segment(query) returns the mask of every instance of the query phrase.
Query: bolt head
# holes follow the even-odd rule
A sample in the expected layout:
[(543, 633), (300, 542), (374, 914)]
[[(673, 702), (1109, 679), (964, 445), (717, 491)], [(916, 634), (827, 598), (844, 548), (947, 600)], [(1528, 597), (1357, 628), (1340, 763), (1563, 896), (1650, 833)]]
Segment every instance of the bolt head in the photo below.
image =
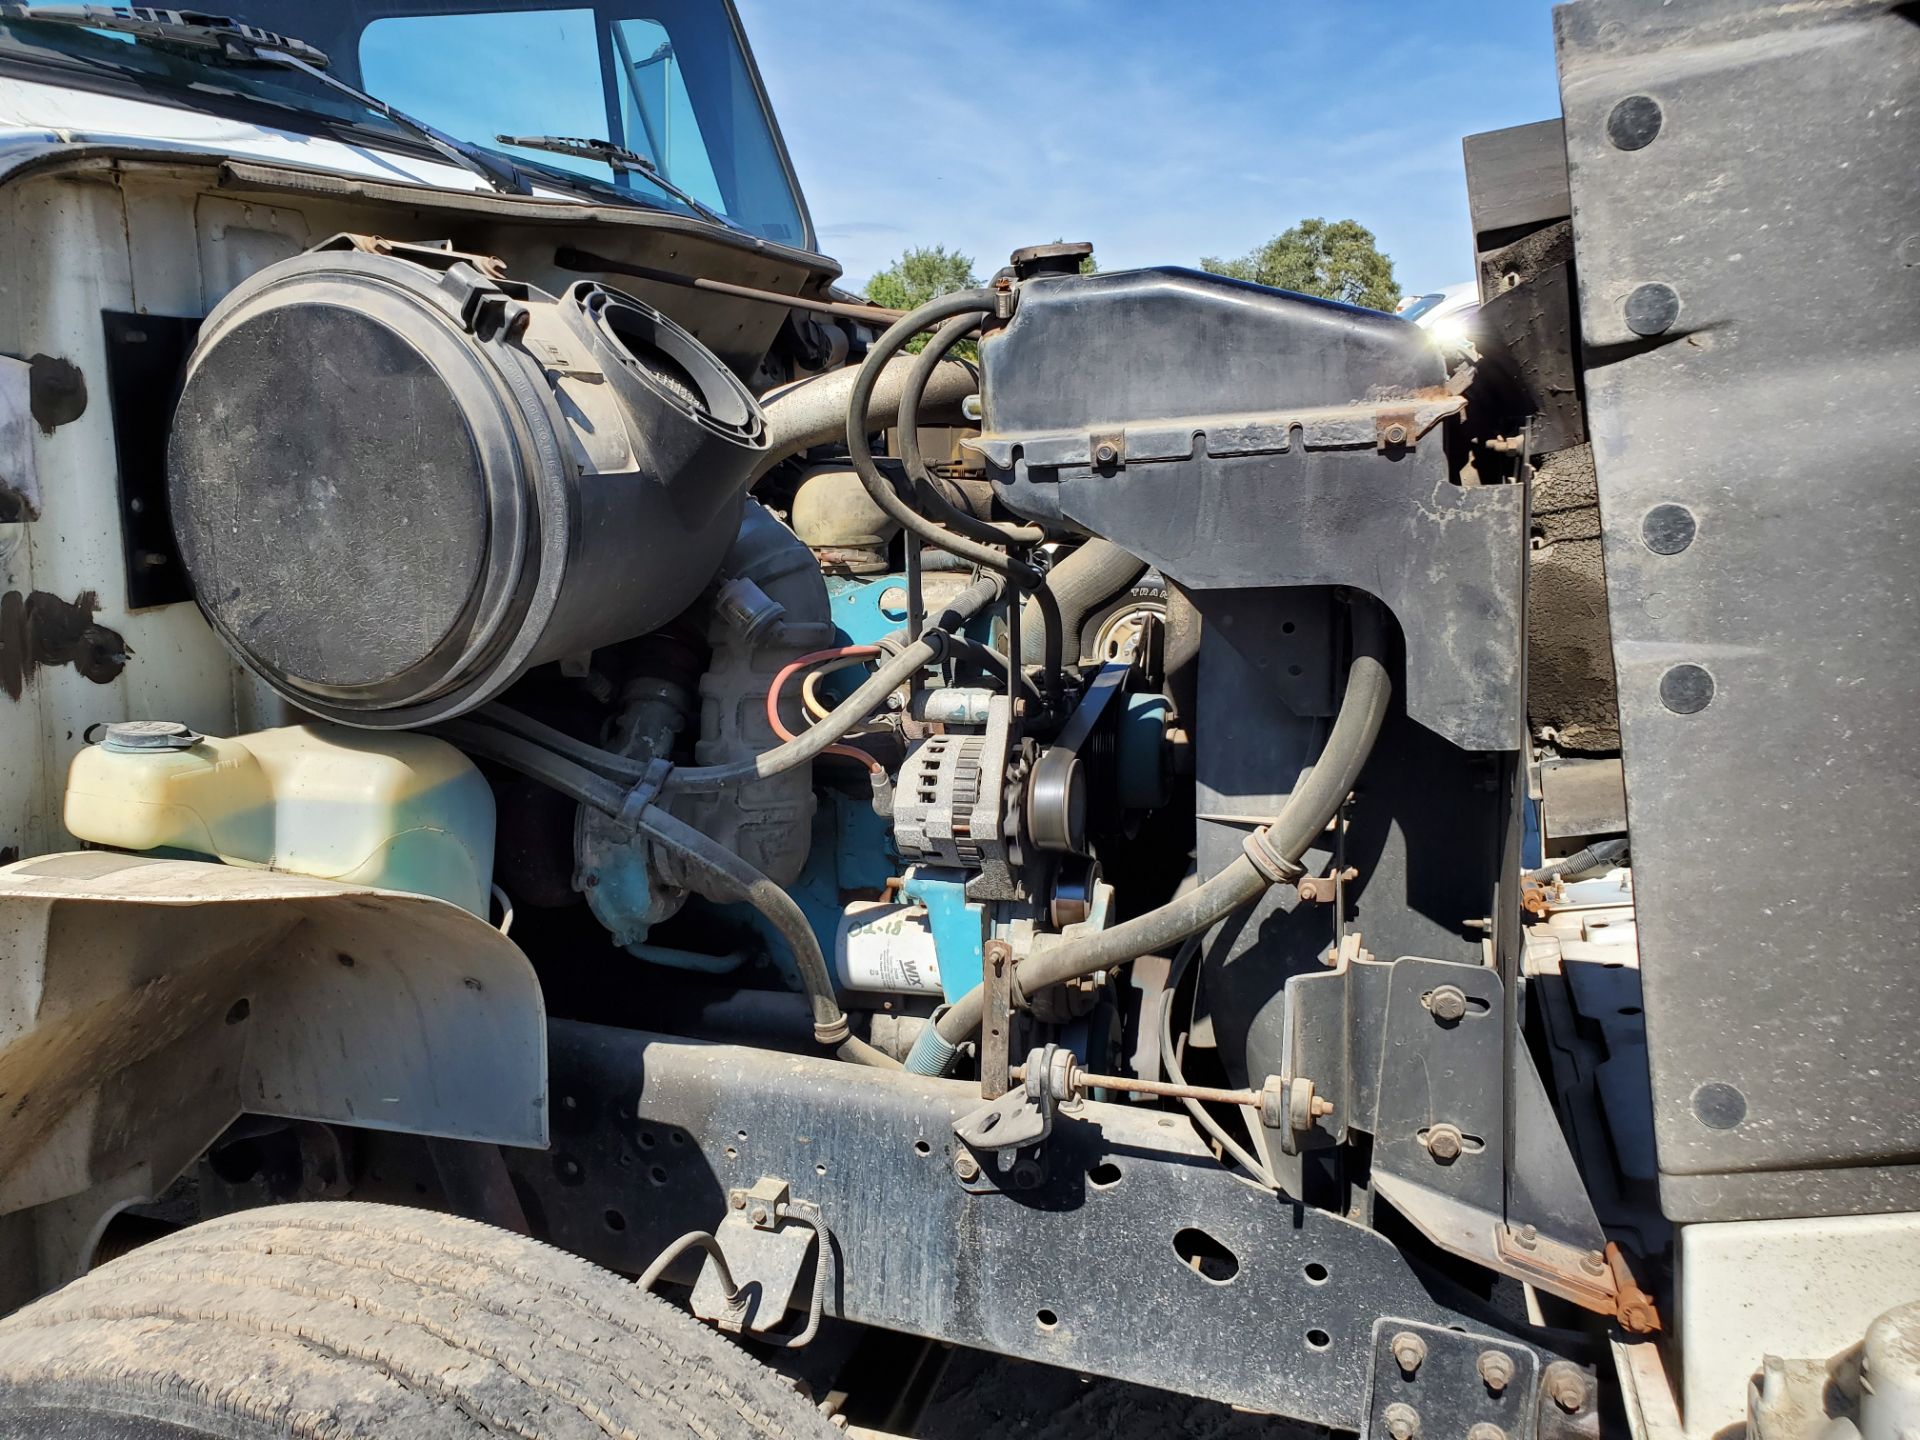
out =
[(957, 1177), (963, 1181), (971, 1181), (977, 1178), (980, 1172), (978, 1163), (970, 1152), (962, 1151), (955, 1155), (954, 1170)]
[(1429, 995), (1429, 1008), (1436, 1021), (1447, 1023), (1457, 1022), (1463, 1018), (1467, 1010), (1467, 998), (1460, 988), (1450, 985), (1441, 985)]
[(1427, 1146), (1430, 1154), (1435, 1161), (1443, 1164), (1450, 1163), (1460, 1156), (1464, 1148), (1464, 1137), (1457, 1127), (1447, 1124), (1432, 1126), (1428, 1131)]
[(763, 1226), (769, 1223), (770, 1217), (769, 1211), (764, 1206), (756, 1206), (751, 1213), (751, 1221), (757, 1226)]
[(1405, 443), (1408, 437), (1407, 428), (1402, 424), (1395, 423), (1385, 428), (1383, 439), (1390, 445), (1400, 445)]
[(1118, 460), (1118, 451), (1111, 443), (1102, 443), (1096, 447), (1094, 455), (1095, 462), (1102, 466), (1111, 466)]
[(1544, 1387), (1548, 1395), (1561, 1410), (1570, 1414), (1579, 1412), (1587, 1402), (1589, 1390), (1586, 1376), (1579, 1368), (1566, 1361), (1557, 1361), (1548, 1366), (1544, 1379)]
[(1488, 1389), (1496, 1393), (1503, 1391), (1511, 1381), (1514, 1371), (1513, 1359), (1505, 1352), (1489, 1349), (1481, 1352), (1477, 1360), (1477, 1372)]
[(1487, 1422), (1481, 1422), (1472, 1426), (1467, 1433), (1467, 1440), (1507, 1440), (1506, 1433), (1500, 1426)]
[(1417, 1372), (1427, 1355), (1427, 1347), (1423, 1339), (1413, 1332), (1403, 1331), (1395, 1334), (1390, 1341), (1391, 1352), (1403, 1373), (1411, 1375)]
[(730, 1195), (730, 1202), (733, 1209), (744, 1210), (747, 1202), (744, 1192), (736, 1191)]
[(1413, 1440), (1420, 1434), (1421, 1422), (1418, 1411), (1410, 1405), (1400, 1402), (1395, 1402), (1387, 1407), (1383, 1415), (1385, 1429), (1392, 1440)]

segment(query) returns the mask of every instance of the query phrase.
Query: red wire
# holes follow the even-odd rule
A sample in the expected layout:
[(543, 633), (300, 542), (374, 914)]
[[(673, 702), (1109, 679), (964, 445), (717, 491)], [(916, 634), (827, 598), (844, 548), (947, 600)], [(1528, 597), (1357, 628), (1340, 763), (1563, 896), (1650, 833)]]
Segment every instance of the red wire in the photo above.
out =
[[(835, 659), (877, 656), (882, 653), (877, 646), (854, 645), (817, 651), (803, 655), (781, 669), (774, 678), (767, 693), (766, 710), (769, 726), (782, 741), (791, 741), (799, 737), (785, 726), (778, 713), (779, 696), (784, 684), (796, 673), (813, 664)], [(849, 745), (830, 744), (820, 753), (835, 755), (859, 761), (875, 773), (884, 773), (884, 766), (866, 751)]]

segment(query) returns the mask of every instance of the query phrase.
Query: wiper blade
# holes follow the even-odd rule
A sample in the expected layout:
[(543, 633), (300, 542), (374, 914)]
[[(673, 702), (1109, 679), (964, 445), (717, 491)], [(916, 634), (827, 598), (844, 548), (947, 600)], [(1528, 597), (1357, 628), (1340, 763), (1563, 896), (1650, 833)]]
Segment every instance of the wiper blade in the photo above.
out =
[(731, 221), (661, 175), (655, 163), (639, 153), (606, 140), (550, 135), (514, 136), (501, 134), (494, 137), (499, 144), (593, 160), (609, 165), (617, 173), (634, 173), (642, 175), (652, 184), (706, 218), (729, 228), (740, 228)]
[(180, 51), (208, 63), (296, 69), (419, 137), (446, 158), (480, 177), (494, 190), (519, 196), (532, 193), (523, 173), (503, 157), (448, 135), (327, 73), (329, 56), (308, 42), (266, 31), (222, 15), (141, 7), (120, 8), (97, 5), (26, 4), (0, 0), (0, 20), (35, 22), (128, 34), (158, 48)]
[(265, 48), (296, 57), (321, 70), (331, 63), (325, 52), (307, 42), (260, 29), (230, 17), (197, 12), (141, 7), (120, 8), (97, 5), (29, 4), (0, 0), (0, 20), (43, 22), (131, 35), (162, 48), (178, 49), (200, 58), (211, 58), (239, 64), (258, 63), (258, 50)]

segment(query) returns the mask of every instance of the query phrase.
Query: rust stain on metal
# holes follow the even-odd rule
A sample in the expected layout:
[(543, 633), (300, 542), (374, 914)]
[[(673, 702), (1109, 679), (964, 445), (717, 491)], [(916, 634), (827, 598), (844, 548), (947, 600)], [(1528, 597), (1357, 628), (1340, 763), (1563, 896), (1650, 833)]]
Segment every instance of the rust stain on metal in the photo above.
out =
[(71, 361), (36, 353), (29, 358), (30, 374), (29, 404), (31, 413), (45, 434), (51, 435), (57, 427), (79, 418), (86, 409), (88, 397), (84, 375)]
[(120, 675), (131, 652), (118, 632), (94, 622), (100, 604), (94, 591), (82, 591), (71, 603), (46, 591), (9, 591), (0, 596), (0, 689), (17, 702), (40, 667), (69, 665), (95, 684), (107, 684)]

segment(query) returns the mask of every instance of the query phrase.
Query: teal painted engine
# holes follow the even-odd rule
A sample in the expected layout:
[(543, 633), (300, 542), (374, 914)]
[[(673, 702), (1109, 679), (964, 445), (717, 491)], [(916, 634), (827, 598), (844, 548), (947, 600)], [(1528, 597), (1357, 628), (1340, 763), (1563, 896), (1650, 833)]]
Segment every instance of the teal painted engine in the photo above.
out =
[[(906, 542), (843, 462), (795, 467), (778, 509), (754, 503), (695, 625), (594, 662), (632, 668), (583, 679), (623, 701), (597, 740), (642, 766), (659, 760), (710, 767), (747, 759), (804, 733), (921, 635), (940, 635), (937, 652), (812, 766), (748, 783), (734, 793), (682, 799), (675, 809), (786, 888), (830, 963), (836, 988), (878, 1043), (904, 1059), (934, 1009), (982, 986), (992, 956), (1026, 951), (1037, 935), (1086, 933), (1111, 923), (1114, 893), (1099, 864), (1101, 838), (1121, 836), (1166, 799), (1176, 762), (1171, 703), (1159, 685), (1165, 598), (1143, 563), (1097, 541), (1054, 557), (1077, 654), (1055, 674), (1005, 659), (1024, 629), (1034, 661), (1044, 661), (1042, 604), (1060, 609), (1054, 592), (1010, 615), (1005, 601), (984, 606), (945, 633), (910, 623), (914, 614), (936, 618), (978, 578), (932, 549), (903, 564)], [(661, 852), (609, 814), (582, 805), (575, 820), (573, 888), (622, 949), (648, 964), (710, 975), (754, 992), (805, 989), (805, 976), (773, 923), (750, 904), (706, 895)], [(1120, 1025), (1102, 979), (1064, 992), (1049, 1025), (1086, 1057)], [(968, 478), (947, 472), (942, 480), (964, 502)], [(697, 676), (686, 672), (703, 641), (707, 662)]]

